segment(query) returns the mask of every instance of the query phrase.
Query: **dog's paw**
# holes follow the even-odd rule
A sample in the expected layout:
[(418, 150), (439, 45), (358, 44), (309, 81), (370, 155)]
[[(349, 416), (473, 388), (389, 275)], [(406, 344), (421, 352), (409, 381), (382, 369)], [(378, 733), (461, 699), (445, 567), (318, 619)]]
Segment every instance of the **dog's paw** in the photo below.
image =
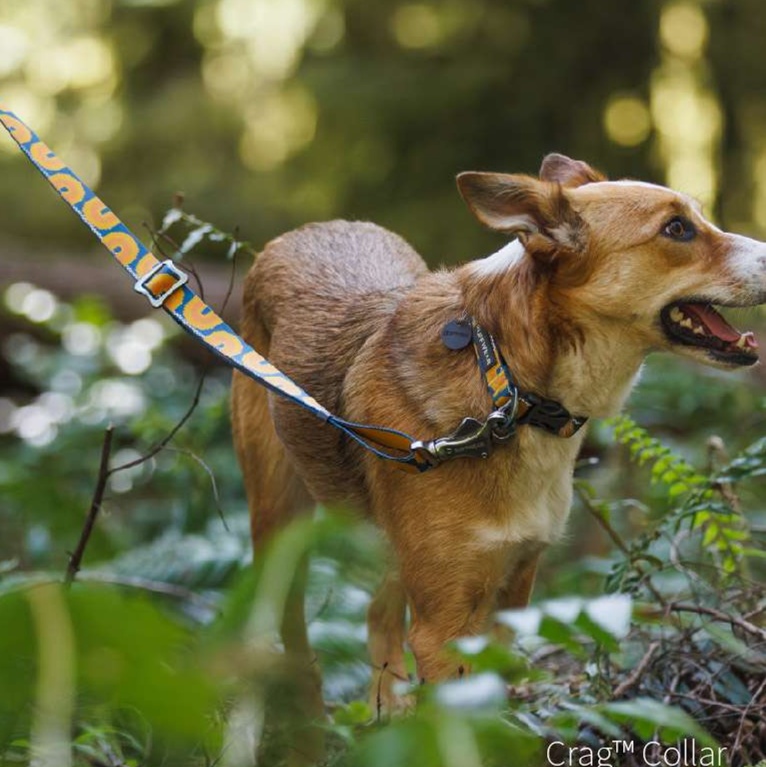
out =
[(412, 689), (412, 682), (394, 673), (385, 667), (375, 671), (373, 677), (370, 691), (369, 704), (374, 720), (384, 720), (405, 716), (414, 710), (416, 703), (415, 695), (408, 691)]

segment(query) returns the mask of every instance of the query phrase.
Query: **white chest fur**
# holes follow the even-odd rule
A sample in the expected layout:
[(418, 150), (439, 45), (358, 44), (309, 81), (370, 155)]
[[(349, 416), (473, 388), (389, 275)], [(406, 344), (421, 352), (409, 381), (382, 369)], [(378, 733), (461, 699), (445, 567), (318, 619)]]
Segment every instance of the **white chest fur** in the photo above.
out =
[(497, 513), (478, 522), (473, 531), (476, 541), (481, 548), (496, 548), (524, 542), (546, 544), (553, 543), (564, 534), (572, 498), (572, 476), (574, 462), (583, 438), (582, 432), (569, 439), (552, 436), (530, 427), (523, 427), (526, 433), (520, 434), (521, 448), (517, 460), (505, 468), (494, 489), (497, 497)]

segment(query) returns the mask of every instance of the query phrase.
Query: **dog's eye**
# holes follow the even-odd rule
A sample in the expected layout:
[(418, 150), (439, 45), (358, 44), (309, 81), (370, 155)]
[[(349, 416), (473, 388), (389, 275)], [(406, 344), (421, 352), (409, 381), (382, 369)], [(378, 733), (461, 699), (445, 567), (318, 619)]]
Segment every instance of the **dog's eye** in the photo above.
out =
[(689, 241), (695, 236), (696, 232), (694, 226), (689, 220), (679, 216), (676, 216), (666, 223), (662, 231), (665, 236), (678, 241)]

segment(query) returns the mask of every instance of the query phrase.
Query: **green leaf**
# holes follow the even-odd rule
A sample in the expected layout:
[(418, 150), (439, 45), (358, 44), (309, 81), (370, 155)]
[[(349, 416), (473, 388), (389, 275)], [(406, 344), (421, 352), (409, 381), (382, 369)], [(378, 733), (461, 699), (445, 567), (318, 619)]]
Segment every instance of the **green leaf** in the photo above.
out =
[(596, 710), (613, 721), (627, 725), (640, 737), (645, 740), (653, 739), (655, 731), (663, 743), (672, 743), (678, 740), (690, 737), (694, 738), (699, 745), (715, 748), (717, 743), (697, 722), (681, 709), (665, 705), (655, 700), (647, 698), (637, 698), (633, 700), (609, 703), (596, 707)]
[(626, 594), (613, 594), (589, 600), (585, 603), (584, 611), (590, 619), (616, 639), (622, 639), (626, 637), (630, 629), (632, 610), (632, 598)]
[(364, 701), (356, 700), (337, 708), (333, 713), (333, 720), (336, 725), (342, 725), (351, 726), (364, 724), (372, 719), (372, 712), (368, 704)]

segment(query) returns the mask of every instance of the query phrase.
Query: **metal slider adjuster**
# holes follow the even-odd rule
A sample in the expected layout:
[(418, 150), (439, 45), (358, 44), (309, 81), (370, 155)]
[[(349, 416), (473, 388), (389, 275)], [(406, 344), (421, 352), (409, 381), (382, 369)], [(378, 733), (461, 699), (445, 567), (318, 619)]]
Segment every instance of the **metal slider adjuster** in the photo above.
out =
[[(179, 288), (188, 282), (188, 274), (180, 270), (172, 260), (167, 259), (158, 263), (136, 281), (133, 289), (147, 298), (152, 307), (157, 308), (161, 307), (167, 299), (171, 295)], [(162, 272), (173, 277), (174, 281), (166, 288), (161, 293), (157, 294), (149, 289), (148, 284), (152, 279), (158, 276)]]
[(437, 465), (450, 458), (469, 457), (488, 458), (492, 450), (494, 442), (502, 442), (511, 438), (515, 432), (516, 414), (518, 403), (518, 393), (514, 388), (514, 396), (511, 401), (489, 414), (485, 421), (480, 421), (471, 417), (464, 418), (454, 432), (448, 436), (427, 441), (414, 441), (411, 446), (412, 451), (424, 455), (431, 464)]

